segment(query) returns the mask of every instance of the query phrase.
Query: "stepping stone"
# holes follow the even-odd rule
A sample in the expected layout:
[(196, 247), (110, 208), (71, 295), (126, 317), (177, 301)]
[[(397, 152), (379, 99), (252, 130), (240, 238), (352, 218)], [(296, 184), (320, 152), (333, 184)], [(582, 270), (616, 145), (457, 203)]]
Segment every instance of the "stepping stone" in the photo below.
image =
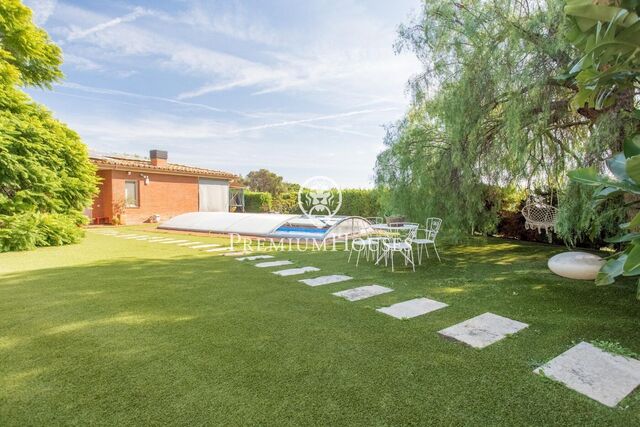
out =
[(132, 235), (134, 236), (125, 237), (125, 240), (133, 239), (137, 239), (142, 238), (147, 236), (141, 235)]
[(133, 234), (126, 234), (122, 235), (118, 235), (114, 237), (125, 238), (125, 239), (128, 238), (138, 237), (141, 235)]
[(300, 282), (313, 287), (330, 284), (337, 283), (353, 279), (352, 277), (344, 275), (329, 275), (327, 276), (322, 276), (310, 279), (306, 279), (300, 280)]
[(150, 238), (150, 236), (140, 236), (142, 237), (137, 237), (132, 240), (142, 241), (149, 240)]
[(263, 268), (274, 267), (293, 264), (293, 262), (285, 260), (281, 260), (283, 261), (278, 261), (264, 262), (256, 264), (255, 263), (255, 267)]
[(426, 298), (417, 298), (411, 300), (400, 302), (387, 307), (379, 308), (376, 310), (378, 311), (399, 319), (407, 319), (412, 318), (429, 313), (448, 306), (447, 304)]
[(155, 238), (152, 240), (148, 240), (148, 242), (153, 243), (159, 243), (170, 240), (174, 240), (173, 238), (169, 238), (163, 237), (161, 238)]
[(533, 372), (555, 380), (576, 391), (609, 407), (614, 407), (640, 384), (640, 361), (606, 352), (586, 342), (580, 343), (558, 356), (546, 364), (534, 370)]
[(191, 249), (202, 249), (207, 248), (218, 247), (221, 245), (217, 244), (204, 244), (202, 245), (194, 246), (190, 246)]
[(509, 335), (516, 333), (530, 325), (491, 313), (485, 313), (450, 327), (439, 331), (438, 333), (446, 337), (460, 341), (473, 347), (481, 349), (503, 339)]
[(314, 267), (309, 266), (305, 267), (282, 270), (273, 272), (273, 275), (274, 274), (285, 277), (288, 276), (303, 274), (309, 272), (319, 271), (321, 269)]
[(180, 240), (172, 240), (160, 242), (162, 244), (172, 244), (188, 242), (188, 240), (182, 239)]
[(253, 256), (238, 258), (236, 258), (236, 260), (241, 261), (251, 261), (265, 259), (270, 259), (275, 257), (271, 255), (255, 255), (257, 256)]
[(215, 248), (206, 250), (203, 252), (221, 252), (228, 251), (232, 248), (228, 247), (221, 247), (219, 248)]
[(393, 289), (385, 287), (378, 285), (368, 285), (334, 293), (333, 295), (341, 297), (349, 301), (357, 301), (393, 291)]
[(186, 243), (181, 243), (176, 246), (187, 246), (199, 244), (202, 242), (192, 241), (190, 241)]

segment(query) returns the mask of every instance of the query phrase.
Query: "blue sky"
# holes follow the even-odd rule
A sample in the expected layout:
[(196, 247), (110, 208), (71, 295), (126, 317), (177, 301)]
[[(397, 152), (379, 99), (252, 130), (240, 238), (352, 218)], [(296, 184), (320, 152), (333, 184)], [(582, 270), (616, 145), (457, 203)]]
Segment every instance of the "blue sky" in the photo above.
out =
[(51, 91), (29, 90), (31, 95), (54, 111), (57, 117), (79, 132), (92, 150), (146, 155), (151, 148), (166, 149), (172, 162), (226, 170), (241, 174), (263, 167), (275, 171), (288, 181), (301, 182), (315, 175), (327, 175), (344, 187), (371, 187), (376, 154), (382, 150), (383, 125), (399, 119), (407, 107), (406, 81), (421, 69), (418, 60), (409, 53), (396, 55), (393, 50), (397, 27), (419, 7), (419, 0), (247, 1), (184, 0), (164, 1), (112, 1), (24, 0), (35, 11), (35, 19), (63, 49), (65, 80)]

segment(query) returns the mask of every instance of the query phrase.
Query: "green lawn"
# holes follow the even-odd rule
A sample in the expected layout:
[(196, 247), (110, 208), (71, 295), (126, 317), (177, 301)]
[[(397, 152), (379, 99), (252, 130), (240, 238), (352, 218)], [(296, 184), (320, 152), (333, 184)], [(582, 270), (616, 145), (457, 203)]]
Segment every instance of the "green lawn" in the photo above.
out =
[[(535, 374), (531, 370), (582, 340), (616, 341), (631, 351), (640, 352), (640, 303), (635, 299), (634, 282), (599, 288), (592, 283), (560, 279), (546, 270), (546, 258), (566, 248), (480, 238), (464, 245), (442, 248), (443, 263), (430, 260), (414, 274), (406, 270), (394, 273), (366, 263), (358, 268), (346, 263), (346, 253), (286, 253), (277, 257), (294, 260), (298, 266), (313, 265), (328, 274), (345, 273), (355, 277), (351, 282), (312, 288), (296, 282), (300, 277), (282, 278), (229, 258), (171, 245), (152, 244), (89, 233), (83, 244), (24, 253), (0, 254), (0, 425), (122, 424), (243, 425), (357, 424), (364, 425), (414, 424), (481, 425), (638, 425), (640, 421), (640, 391), (636, 391), (613, 410)], [(530, 324), (524, 331), (479, 351), (442, 338), (436, 331), (488, 311)], [(400, 321), (377, 312), (373, 308), (424, 295), (451, 305), (447, 308), (410, 320)], [(330, 293), (371, 282), (392, 287), (394, 292), (358, 302), (346, 302)], [(215, 240), (188, 236), (199, 241)]]

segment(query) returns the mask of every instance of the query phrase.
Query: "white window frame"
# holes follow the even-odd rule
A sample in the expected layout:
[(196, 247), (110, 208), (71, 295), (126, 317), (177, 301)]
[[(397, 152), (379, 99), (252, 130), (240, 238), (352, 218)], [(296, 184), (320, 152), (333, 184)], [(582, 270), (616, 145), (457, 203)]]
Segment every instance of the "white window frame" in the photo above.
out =
[[(139, 184), (137, 180), (125, 180), (125, 208), (136, 208), (140, 207), (139, 192)], [(135, 204), (130, 204), (128, 200), (127, 193), (127, 184), (128, 184), (133, 182), (134, 186), (134, 196)]]

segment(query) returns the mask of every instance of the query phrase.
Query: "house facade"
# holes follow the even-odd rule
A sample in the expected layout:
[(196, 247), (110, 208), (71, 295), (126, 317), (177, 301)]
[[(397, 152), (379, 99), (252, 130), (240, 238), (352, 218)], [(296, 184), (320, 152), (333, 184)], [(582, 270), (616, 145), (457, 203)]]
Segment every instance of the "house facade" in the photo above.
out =
[(137, 224), (147, 222), (163, 221), (179, 214), (197, 211), (227, 212), (236, 210), (243, 211), (244, 200), (241, 186), (233, 182), (239, 177), (229, 172), (185, 166), (168, 162), (168, 152), (159, 150), (151, 150), (149, 159), (145, 159), (123, 156), (90, 154), (91, 161), (96, 165), (101, 182), (99, 193), (87, 213), (92, 224)]

